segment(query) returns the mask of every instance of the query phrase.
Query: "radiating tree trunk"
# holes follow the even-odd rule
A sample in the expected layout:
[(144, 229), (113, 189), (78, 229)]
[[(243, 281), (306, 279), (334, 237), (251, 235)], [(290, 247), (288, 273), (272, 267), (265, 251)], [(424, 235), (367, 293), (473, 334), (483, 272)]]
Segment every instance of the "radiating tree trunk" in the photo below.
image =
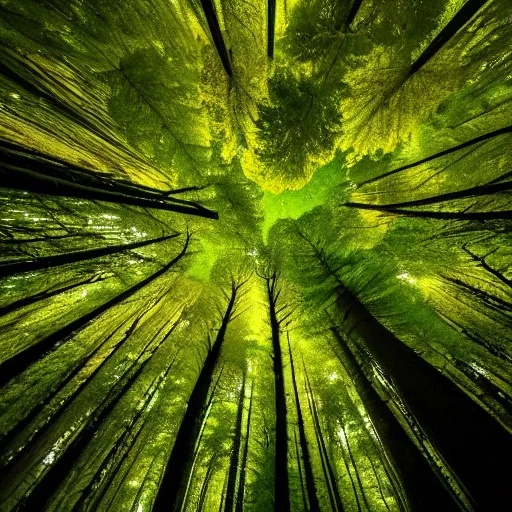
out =
[(6, 457), (1, 458), (3, 467), (5, 461), (9, 460), (8, 467), (14, 464), (24, 451), (34, 444), (60, 416), (64, 412), (65, 408), (87, 385), (94, 376), (100, 371), (116, 352), (116, 350), (126, 342), (135, 330), (142, 317), (146, 313), (140, 313), (131, 323), (129, 327), (123, 335), (110, 350), (109, 352), (86, 379), (82, 380), (74, 390), (59, 402), (59, 409), (43, 426), (38, 429), (33, 431), (25, 442), (24, 446), (22, 451), (18, 451), (14, 454), (8, 451), (8, 444), (30, 424), (41, 412), (44, 408), (50, 404), (54, 396), (60, 393), (85, 367), (90, 360), (100, 353), (110, 340), (122, 327), (124, 323), (119, 326), (91, 353), (89, 357), (85, 357), (68, 375), (64, 377), (48, 396), (35, 406), (27, 415), (2, 437), (0, 445), (0, 453), (5, 453)]
[(211, 478), (214, 472), (217, 455), (212, 456), (208, 465), (206, 474), (202, 485), (198, 502), (196, 508), (197, 512), (202, 512), (207, 494)]
[(305, 487), (302, 467), (300, 454), (299, 447), (295, 430), (294, 433), (294, 438), (295, 450), (299, 475), (299, 479), (301, 488), (301, 492), (303, 507), (304, 512), (308, 512), (308, 507), (307, 492)]
[(46, 354), (56, 349), (56, 344), (65, 341), (79, 331), (88, 326), (90, 322), (109, 309), (125, 300), (144, 287), (156, 279), (164, 274), (182, 258), (186, 254), (191, 236), (188, 233), (185, 243), (180, 253), (168, 263), (150, 276), (144, 279), (97, 308), (74, 321), (68, 324), (49, 336), (11, 357), (0, 365), (0, 386), (5, 385), (8, 381), (24, 371), (35, 362)]
[(346, 20), (345, 25), (345, 30), (347, 33), (350, 29), (350, 27), (356, 17), (361, 5), (363, 0), (353, 0), (352, 5)]
[(210, 31), (213, 41), (220, 59), (228, 76), (232, 77), (233, 74), (229, 54), (226, 47), (215, 10), (213, 0), (201, 0), (201, 5), (203, 9)]
[(139, 377), (157, 350), (166, 339), (165, 336), (156, 346), (150, 349), (145, 360), (141, 362), (137, 359), (123, 376), (109, 390), (104, 398), (91, 414), (91, 418), (85, 427), (77, 433), (67, 448), (57, 459), (27, 498), (19, 506), (19, 510), (25, 510), (29, 512), (36, 510), (48, 501), (50, 497), (54, 494), (62, 480), (62, 476), (70, 473), (74, 464), (87, 445), (91, 441), (97, 430), (106, 419), (125, 394)]
[(234, 432), (231, 452), (230, 463), (224, 508), (224, 512), (233, 512), (234, 505), (236, 504), (235, 495), (238, 472), (241, 440), (242, 434), (242, 423), (244, 407), (245, 396), (246, 368), (244, 370), (241, 387), (239, 396), (235, 428)]
[(290, 510), (289, 489), (289, 481), (287, 464), (288, 454), (287, 419), (287, 412), (283, 370), (282, 356), (280, 342), (280, 322), (277, 317), (276, 306), (279, 295), (277, 288), (277, 274), (274, 272), (271, 277), (266, 278), (267, 295), (269, 306), (269, 311), (271, 330), (273, 354), (273, 368), (275, 388), (275, 403), (276, 425), (275, 450), (274, 506), (276, 511), (286, 512)]
[(180, 512), (184, 512), (187, 508), (189, 496), (189, 492), (192, 485), (194, 474), (199, 457), (199, 455), (204, 434), (214, 402), (217, 389), (223, 373), (224, 366), (222, 366), (210, 391), (208, 399), (203, 409), (205, 411), (202, 418), (201, 424), (194, 448), (194, 451), (191, 457), (190, 469), (184, 489), (182, 501), (179, 508)]
[(14, 150), (5, 144), (0, 144), (0, 154), (2, 158), (0, 165), (0, 182), (2, 187), (28, 191), (38, 194), (95, 200), (164, 210), (208, 218), (217, 219), (218, 214), (193, 202), (171, 198), (163, 194), (150, 192), (135, 185), (128, 185), (104, 178), (95, 178), (83, 170), (74, 168), (68, 164), (61, 164), (43, 155), (37, 157), (24, 148)]
[(50, 298), (55, 296), (85, 285), (102, 281), (107, 279), (98, 273), (87, 278), (59, 288), (53, 287), (30, 296), (19, 299), (7, 305), (0, 308), (0, 317), (4, 316), (22, 308)]
[[(345, 509), (340, 495), (336, 477), (331, 465), (321, 426), (315, 398), (312, 389), (307, 371), (303, 361), (303, 366), (306, 383), (305, 386), (311, 416), (312, 416), (318, 447), (320, 453), (326, 485), (328, 490), (331, 507), (333, 511), (344, 512)], [(357, 494), (355, 494), (356, 500), (358, 500)]]
[(155, 511), (179, 510), (184, 497), (186, 483), (192, 466), (194, 449), (200, 430), (211, 382), (218, 360), (229, 322), (232, 317), (238, 290), (243, 285), (232, 283), (231, 295), (218, 332), (215, 341), (209, 351), (188, 402), (187, 408), (174, 442), (171, 454), (166, 466), (153, 509)]
[(481, 222), (491, 220), (508, 220), (512, 219), (512, 210), (480, 212), (452, 212), (436, 211), (414, 210), (407, 210), (398, 208), (388, 207), (385, 205), (372, 205), (363, 203), (347, 202), (342, 206), (366, 210), (373, 210), (396, 215), (400, 215), (417, 218), (424, 218), (446, 220), (477, 221)]
[(288, 347), (289, 351), (291, 372), (297, 416), (299, 433), (299, 439), (304, 467), (305, 479), (310, 511), (313, 512), (319, 512), (320, 510), (311, 462), (308, 442), (307, 441), (297, 385), (292, 352), (288, 333)]
[(422, 68), (428, 61), (434, 57), (443, 46), (447, 42), (467, 23), (488, 0), (467, 0), (456, 14), (439, 33), (416, 60), (412, 64), (409, 70), (408, 76), (410, 77)]
[(476, 254), (472, 252), (465, 245), (461, 248), (475, 261), (478, 262), (481, 267), (485, 270), (510, 287), (512, 287), (512, 280), (507, 278), (500, 272), (490, 266), (484, 259), (490, 254), (488, 254), (482, 257), (477, 256)]
[(251, 389), (247, 419), (246, 432), (240, 468), (240, 474), (237, 493), (235, 512), (243, 512), (244, 506), (244, 501), (246, 477), (250, 434), (251, 419), (253, 400), (254, 380), (251, 385)]
[[(97, 510), (109, 487), (117, 474), (118, 470), (131, 454), (131, 450), (139, 438), (147, 422), (150, 404), (161, 390), (180, 352), (179, 348), (174, 354), (170, 363), (164, 372), (157, 375), (143, 395), (143, 404), (136, 412), (103, 459), (102, 463), (97, 468), (88, 485), (81, 492), (81, 496), (74, 506), (75, 510)], [(136, 426), (139, 421), (140, 425)]]
[(155, 244), (160, 243), (179, 236), (179, 234), (173, 234), (156, 238), (126, 244), (110, 245), (105, 247), (48, 256), (35, 257), (29, 260), (0, 261), (0, 278), (23, 272), (36, 271), (85, 261), (106, 256)]
[(340, 315), (344, 314), (347, 331), (360, 340), (395, 386), (401, 398), (444, 459), (478, 506), (495, 510), (506, 508), (506, 500), (503, 491), (507, 484), (505, 475), (501, 469), (507, 461), (512, 459), (512, 437), (502, 426), (449, 379), (428, 363), (379, 323), (354, 294), (346, 288), (313, 243), (303, 237), (309, 243), (326, 274), (335, 280), (337, 303)]
[[(374, 389), (337, 328), (331, 326), (331, 331), (337, 342), (342, 356), (340, 360), (355, 386), (382, 444), (382, 448), (388, 452), (391, 460), (391, 472), (397, 466), (399, 476), (405, 485), (406, 497), (410, 500), (413, 512), (430, 512), (434, 510), (452, 511), (459, 510), (453, 500), (431, 469), (419, 450), (414, 444), (385, 403)], [(401, 510), (408, 510), (407, 502), (401, 499)], [(399, 494), (396, 500), (400, 500), (401, 491), (395, 488), (395, 494)], [(386, 453), (383, 458), (386, 462), (388, 458)], [(394, 484), (400, 486), (400, 481)]]
[(484, 142), (498, 136), (512, 132), (512, 126), (507, 126), (507, 127), (496, 130), (487, 134), (476, 137), (458, 145), (412, 163), (404, 165), (400, 167), (370, 179), (362, 181), (357, 184), (357, 189), (365, 185), (376, 182), (380, 180), (431, 161), (472, 146), (479, 143)]
[(382, 211), (386, 211), (409, 207), (422, 206), (441, 203), (446, 201), (497, 194), (512, 189), (512, 182), (502, 182), (477, 186), (462, 190), (441, 194), (436, 196), (396, 203), (382, 204), (373, 204), (348, 202), (343, 205), (362, 209), (372, 209)]
[(272, 60), (274, 57), (275, 33), (276, 21), (276, 0), (267, 0), (267, 54), (268, 58)]

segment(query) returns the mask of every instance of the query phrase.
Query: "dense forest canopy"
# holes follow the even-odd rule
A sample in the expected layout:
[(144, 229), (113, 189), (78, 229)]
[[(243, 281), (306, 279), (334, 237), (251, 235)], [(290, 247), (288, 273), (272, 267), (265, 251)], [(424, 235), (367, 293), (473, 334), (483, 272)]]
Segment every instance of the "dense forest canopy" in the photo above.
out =
[(510, 508), (510, 461), (512, 457), (512, 200), (512, 3), (508, 0), (267, 0), (0, 0), (0, 511), (310, 511), (361, 512), (504, 511)]

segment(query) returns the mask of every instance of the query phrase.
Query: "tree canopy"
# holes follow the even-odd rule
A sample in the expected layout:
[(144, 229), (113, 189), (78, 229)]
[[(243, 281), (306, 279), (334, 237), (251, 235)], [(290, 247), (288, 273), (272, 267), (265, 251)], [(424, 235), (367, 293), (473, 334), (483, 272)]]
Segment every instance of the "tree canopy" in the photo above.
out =
[(5, 511), (358, 512), (508, 511), (512, 454), (512, 3), (508, 0), (350, 1), (242, 0), (53, 0), (0, 0), (0, 510)]

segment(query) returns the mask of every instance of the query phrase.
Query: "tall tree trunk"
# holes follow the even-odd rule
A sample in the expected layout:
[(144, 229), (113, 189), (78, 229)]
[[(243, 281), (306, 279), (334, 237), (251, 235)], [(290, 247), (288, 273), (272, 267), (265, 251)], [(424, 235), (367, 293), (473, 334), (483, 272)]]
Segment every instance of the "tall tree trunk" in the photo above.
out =
[(301, 492), (303, 507), (304, 512), (308, 512), (308, 506), (307, 493), (304, 482), (302, 467), (300, 454), (299, 447), (295, 430), (294, 433), (294, 440), (297, 463), (299, 475), (299, 479), (301, 488)]
[(275, 388), (275, 403), (276, 425), (275, 454), (274, 507), (276, 511), (288, 512), (290, 510), (289, 489), (289, 480), (287, 464), (288, 454), (287, 419), (287, 412), (284, 382), (282, 356), (280, 342), (280, 322), (277, 317), (276, 306), (278, 298), (277, 283), (277, 275), (275, 271), (270, 278), (266, 278), (267, 296), (268, 300), (273, 352), (273, 368)]
[(372, 205), (363, 203), (347, 202), (342, 206), (366, 210), (373, 210), (396, 215), (400, 215), (417, 218), (425, 218), (445, 220), (477, 221), (481, 222), (491, 220), (508, 220), (512, 219), (512, 210), (481, 212), (452, 212), (436, 211), (414, 210), (406, 210), (398, 208), (388, 207), (385, 205)]
[(162, 341), (150, 350), (147, 358), (142, 362), (135, 361), (123, 377), (110, 389), (105, 397), (92, 413), (91, 418), (85, 427), (77, 433), (67, 448), (57, 459), (45, 475), (37, 484), (32, 492), (19, 506), (19, 510), (33, 511), (39, 509), (42, 505), (46, 504), (48, 500), (57, 489), (62, 480), (62, 476), (70, 473), (75, 462), (91, 440), (100, 426), (106, 419), (124, 395), (136, 381), (156, 351), (166, 339), (165, 336)]
[[(74, 169), (67, 165), (61, 170), (58, 164), (45, 157), (34, 158), (30, 153), (12, 150), (4, 144), (0, 144), (0, 154), (3, 158), (0, 164), (0, 179), (2, 187), (28, 191), (38, 194), (94, 200), (158, 209), (214, 219), (218, 219), (218, 214), (191, 201), (180, 200), (163, 195), (149, 192), (119, 183), (103, 178), (99, 183), (92, 178), (86, 181), (86, 174), (76, 179)], [(65, 175), (67, 169), (71, 170), (70, 176)]]
[(250, 434), (251, 419), (253, 400), (254, 380), (251, 385), (251, 390), (249, 402), (249, 406), (247, 420), (246, 432), (241, 463), (240, 468), (240, 474), (237, 493), (235, 512), (243, 512), (244, 505), (245, 485), (246, 480), (247, 464), (249, 444)]
[(276, 19), (276, 0), (267, 0), (267, 54), (268, 58), (272, 60), (274, 57), (275, 35)]
[(512, 288), (512, 280), (508, 279), (505, 275), (493, 268), (485, 261), (485, 258), (490, 255), (488, 254), (482, 257), (477, 256), (477, 255), (469, 250), (465, 244), (462, 248), (472, 259), (474, 261), (478, 262), (481, 267), (488, 272), (493, 275), (502, 282), (508, 286)]
[(171, 454), (166, 466), (155, 501), (153, 511), (179, 510), (184, 497), (185, 488), (193, 461), (194, 448), (200, 431), (211, 382), (218, 360), (229, 322), (232, 316), (238, 291), (241, 286), (233, 283), (230, 298), (214, 343), (207, 356), (190, 397), (186, 411), (175, 439)]
[(502, 182), (477, 186), (471, 188), (420, 199), (401, 202), (399, 203), (377, 204), (358, 203), (350, 202), (343, 204), (347, 206), (364, 209), (372, 209), (386, 211), (393, 209), (420, 206), (430, 205), (452, 200), (469, 198), (495, 194), (501, 192), (505, 192), (512, 189), (512, 182)]
[(439, 451), (447, 464), (462, 483), (477, 506), (494, 510), (502, 510), (507, 508), (508, 497), (503, 490), (507, 488), (507, 477), (501, 469), (512, 456), (512, 437), (502, 426), (449, 379), (428, 363), (379, 323), (354, 294), (347, 289), (313, 243), (305, 236), (327, 276), (334, 278), (336, 285), (337, 306), (341, 314), (344, 314), (348, 332), (360, 339), (379, 365), (392, 381), (401, 397), (433, 444)]
[(193, 480), (194, 474), (198, 459), (204, 434), (213, 405), (217, 388), (221, 379), (224, 367), (222, 366), (213, 385), (207, 402), (203, 408), (204, 412), (199, 431), (194, 447), (194, 451), (191, 457), (191, 463), (189, 472), (185, 486), (184, 485), (183, 498), (179, 507), (180, 512), (184, 512), (187, 508), (189, 493)]
[(201, 0), (201, 5), (203, 9), (217, 52), (226, 72), (230, 78), (233, 74), (229, 54), (226, 47), (215, 10), (213, 0)]
[(240, 450), (242, 431), (242, 423), (244, 407), (245, 395), (246, 369), (244, 369), (238, 404), (235, 428), (233, 438), (227, 487), (224, 511), (227, 512), (232, 512), (235, 504), (235, 494), (237, 477), (239, 473), (238, 469), (239, 463)]
[(348, 32), (350, 29), (350, 27), (354, 20), (359, 10), (363, 0), (353, 0), (352, 5), (347, 17), (345, 24), (345, 32)]
[(447, 24), (431, 42), (418, 58), (412, 64), (409, 70), (408, 77), (410, 77), (422, 68), (429, 60), (433, 58), (442, 47), (447, 42), (467, 23), (488, 0), (467, 0), (457, 13)]
[[(400, 478), (404, 484), (406, 495), (411, 503), (412, 510), (419, 512), (430, 512), (434, 510), (453, 511), (459, 510), (452, 498), (437, 478), (425, 459), (406, 433), (396, 418), (372, 386), (337, 328), (331, 326), (331, 331), (338, 344), (341, 354), (340, 361), (354, 384), (382, 444), (382, 448), (386, 451), (383, 458), (386, 462), (390, 456), (392, 466), (396, 465)], [(401, 509), (408, 510), (407, 503), (402, 500)]]
[(389, 171), (370, 179), (362, 181), (357, 184), (357, 189), (368, 184), (373, 183), (390, 176), (415, 167), (436, 159), (472, 146), (476, 144), (480, 143), (501, 135), (512, 132), (512, 126), (507, 126), (507, 127), (499, 129), (489, 133), (474, 138), (451, 148), (447, 149), (415, 162), (407, 164), (393, 170)]
[(207, 468), (207, 471), (202, 485), (198, 502), (196, 508), (197, 512), (202, 512), (207, 494), (211, 478), (214, 472), (217, 456), (213, 455), (211, 458)]
[(305, 479), (310, 511), (313, 512), (319, 512), (320, 510), (314, 478), (311, 462), (309, 448), (306, 436), (299, 396), (291, 347), (288, 333), (288, 345), (290, 360), (291, 372), (298, 423), (300, 445), (304, 464)]
[(7, 305), (0, 308), (0, 317), (4, 316), (22, 308), (50, 298), (65, 292), (85, 285), (102, 281), (107, 279), (99, 274), (95, 274), (85, 279), (57, 288), (53, 287), (30, 296), (19, 299)]
[(179, 234), (173, 234), (152, 239), (124, 244), (112, 245), (105, 247), (67, 253), (50, 256), (41, 256), (28, 260), (0, 261), (0, 278), (23, 272), (36, 271), (89, 260), (147, 246), (165, 241), (179, 236)]
[[(335, 473), (332, 468), (320, 423), (319, 414), (309, 378), (304, 362), (303, 361), (304, 376), (305, 374), (306, 382), (305, 386), (310, 412), (313, 420), (318, 446), (322, 461), (324, 476), (330, 497), (331, 507), (333, 511), (344, 512), (344, 506), (340, 495)], [(357, 494), (355, 494), (356, 500), (358, 500)]]
[(4, 385), (11, 379), (25, 370), (39, 359), (49, 352), (57, 349), (60, 344), (87, 326), (90, 322), (109, 309), (125, 300), (144, 287), (165, 273), (183, 257), (186, 253), (190, 239), (190, 235), (188, 233), (185, 243), (180, 253), (168, 263), (150, 276), (144, 279), (92, 311), (73, 321), (47, 337), (22, 351), (9, 358), (0, 365), (0, 386)]
[(102, 462), (97, 468), (88, 485), (81, 491), (81, 495), (73, 509), (81, 510), (85, 509), (90, 510), (97, 510), (103, 498), (106, 494), (119, 469), (129, 456), (132, 448), (139, 438), (147, 422), (150, 405), (153, 400), (161, 390), (180, 352), (179, 348), (173, 356), (171, 361), (164, 372), (157, 375), (143, 395), (143, 404), (135, 413), (130, 422), (121, 433), (104, 458)]

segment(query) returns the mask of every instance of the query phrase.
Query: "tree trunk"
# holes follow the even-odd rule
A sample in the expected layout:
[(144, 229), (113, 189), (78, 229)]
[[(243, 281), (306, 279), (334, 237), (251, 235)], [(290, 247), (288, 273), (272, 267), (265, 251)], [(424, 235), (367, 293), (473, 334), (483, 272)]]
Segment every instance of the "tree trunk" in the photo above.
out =
[(241, 388), (239, 398), (237, 413), (235, 428), (233, 438), (228, 479), (226, 491), (226, 497), (224, 507), (224, 512), (232, 512), (235, 504), (235, 494), (238, 471), (239, 461), (242, 430), (242, 423), (244, 407), (246, 374), (246, 370), (244, 369)]
[(0, 317), (4, 316), (22, 308), (33, 304), (40, 301), (45, 300), (70, 290), (106, 279), (99, 274), (95, 274), (95, 275), (78, 282), (64, 286), (60, 288), (48, 289), (30, 296), (20, 299), (0, 308)]
[(244, 504), (245, 484), (246, 480), (247, 464), (249, 443), (250, 433), (250, 429), (252, 409), (252, 405), (254, 386), (254, 380), (251, 386), (251, 392), (249, 402), (249, 407), (247, 419), (246, 433), (240, 469), (240, 474), (238, 486), (236, 503), (235, 512), (243, 512)]
[[(384, 459), (389, 454), (392, 465), (395, 466), (404, 485), (407, 497), (411, 503), (412, 510), (419, 512), (430, 512), (434, 510), (453, 511), (459, 510), (452, 498), (435, 475), (421, 453), (411, 440), (387, 406), (372, 386), (353, 354), (348, 347), (343, 337), (336, 327), (330, 327), (331, 331), (338, 344), (342, 356), (340, 361), (352, 380), (386, 452)], [(407, 510), (407, 503), (402, 503), (401, 510)]]
[(347, 202), (342, 206), (367, 210), (371, 210), (417, 218), (427, 218), (445, 220), (478, 221), (482, 222), (490, 220), (508, 220), (512, 219), (512, 210), (481, 212), (449, 212), (435, 211), (413, 210), (405, 210), (397, 208), (389, 207), (385, 205), (372, 205), (363, 203)]
[(74, 464), (84, 449), (92, 439), (98, 429), (119, 402), (124, 395), (136, 381), (163, 341), (150, 351), (147, 359), (140, 363), (135, 362), (122, 378), (110, 389), (104, 399), (94, 410), (88, 423), (81, 431), (77, 433), (67, 448), (53, 464), (31, 493), (19, 506), (19, 510), (33, 511), (41, 508), (57, 489), (62, 480), (62, 476), (70, 473)]
[(41, 270), (89, 260), (147, 246), (165, 241), (180, 236), (179, 234), (174, 234), (153, 239), (145, 240), (126, 244), (112, 245), (105, 247), (67, 253), (50, 256), (46, 256), (36, 257), (30, 260), (23, 260), (5, 261), (0, 262), (0, 279), (17, 273)]
[(512, 436), (493, 418), (450, 380), (380, 324), (352, 292), (345, 287), (313, 242), (299, 232), (303, 239), (308, 242), (327, 277), (333, 278), (336, 283), (337, 308), (344, 317), (344, 324), (348, 324), (347, 331), (359, 339), (392, 383), (400, 397), (421, 428), (453, 473), (452, 477), (460, 481), (469, 493), (468, 498), (484, 509), (502, 510), (507, 508), (508, 497), (503, 490), (507, 488), (507, 477), (501, 469), (512, 456)]
[(418, 58), (411, 64), (408, 74), (409, 78), (422, 68), (429, 60), (433, 58), (442, 47), (447, 42), (468, 22), (488, 0), (466, 0), (465, 3), (455, 15), (431, 42)]
[(226, 47), (215, 10), (213, 0), (201, 0), (201, 5), (203, 9), (217, 52), (226, 72), (230, 78), (233, 74), (229, 54)]
[(227, 328), (231, 318), (235, 304), (237, 293), (241, 285), (233, 284), (230, 298), (214, 343), (207, 356), (190, 397), (186, 411), (175, 439), (171, 454), (166, 466), (155, 501), (153, 511), (179, 510), (184, 497), (185, 488), (193, 460), (194, 449), (200, 430), (212, 378), (217, 364)]
[(299, 439), (304, 466), (305, 479), (310, 511), (313, 512), (319, 512), (320, 510), (314, 478), (311, 462), (309, 448), (306, 436), (297, 385), (294, 365), (290, 342), (288, 334), (288, 345), (290, 360), (291, 372), (298, 423), (299, 435)]
[(271, 328), (273, 355), (273, 368), (275, 388), (276, 437), (275, 444), (275, 470), (274, 493), (274, 507), (276, 511), (288, 512), (290, 510), (289, 491), (289, 481), (287, 463), (288, 446), (287, 429), (287, 412), (283, 371), (282, 356), (280, 342), (280, 323), (277, 318), (276, 305), (278, 296), (276, 288), (277, 280), (277, 274), (274, 272), (270, 278), (266, 278), (267, 294), (269, 305), (269, 312)]
[[(147, 416), (148, 408), (152, 401), (160, 391), (168, 376), (181, 350), (177, 349), (170, 363), (163, 374), (159, 373), (152, 382), (143, 396), (143, 405), (135, 413), (129, 424), (125, 428), (107, 454), (102, 462), (97, 468), (87, 487), (81, 491), (81, 496), (74, 506), (74, 509), (81, 510), (85, 509), (90, 510), (97, 510), (110, 485), (117, 474), (118, 470), (131, 453), (131, 449), (135, 444), (143, 430), (144, 426), (147, 422)], [(143, 417), (140, 425), (136, 428), (137, 422)], [(135, 434), (132, 433), (136, 430)]]
[[(38, 194), (94, 200), (158, 209), (214, 219), (218, 219), (218, 214), (193, 202), (175, 199), (159, 193), (151, 193), (134, 186), (129, 186), (99, 177), (96, 181), (92, 176), (87, 177), (87, 171), (77, 170), (67, 164), (60, 164), (44, 156), (35, 157), (29, 152), (25, 150), (14, 150), (4, 144), (0, 144), (0, 154), (3, 158), (0, 164), (0, 178), (2, 187), (28, 191)], [(71, 171), (68, 177), (65, 171)]]
[(299, 479), (301, 488), (301, 492), (303, 507), (304, 512), (308, 512), (308, 503), (306, 495), (306, 490), (304, 482), (300, 453), (297, 438), (294, 430), (294, 440), (297, 463), (299, 475)]
[(357, 188), (360, 188), (365, 185), (376, 182), (387, 177), (415, 167), (436, 159), (458, 151), (501, 135), (512, 132), (512, 125), (486, 134), (476, 137), (458, 145), (412, 163), (404, 165), (396, 169), (392, 170), (370, 179), (362, 181), (357, 184)]
[(92, 321), (112, 307), (120, 303), (165, 273), (186, 254), (190, 238), (188, 234), (183, 248), (180, 253), (167, 264), (151, 275), (92, 311), (73, 321), (47, 337), (24, 350), (16, 354), (7, 360), (0, 364), (0, 386), (4, 385), (11, 379), (25, 370), (39, 359), (49, 352), (56, 350), (60, 344), (87, 326)]
[[(306, 378), (306, 382), (305, 386), (307, 395), (310, 412), (313, 419), (318, 446), (323, 466), (324, 476), (329, 493), (332, 511), (343, 512), (345, 511), (338, 487), (336, 477), (332, 468), (321, 428), (316, 402), (304, 362), (303, 361), (304, 374)], [(358, 499), (356, 494), (356, 500)]]
[(443, 194), (436, 196), (396, 203), (380, 204), (355, 203), (349, 202), (344, 204), (347, 206), (365, 209), (373, 209), (387, 211), (391, 209), (430, 205), (452, 200), (489, 195), (507, 191), (512, 189), (512, 182), (503, 182), (471, 187), (471, 188)]
[(353, 0), (352, 5), (346, 20), (345, 25), (345, 32), (348, 32), (350, 29), (350, 27), (356, 17), (361, 5), (363, 0)]
[(273, 60), (274, 56), (275, 35), (276, 17), (276, 0), (267, 0), (267, 54), (269, 59)]
[(207, 494), (210, 481), (212, 476), (214, 472), (217, 455), (213, 455), (210, 460), (204, 480), (202, 485), (199, 499), (196, 508), (197, 512), (202, 512), (203, 510), (204, 504)]
[(479, 507), (495, 510), (505, 510), (508, 499), (503, 490), (507, 488), (507, 477), (501, 469), (512, 456), (512, 437), (489, 415), (451, 381), (399, 340), (378, 322), (350, 291), (345, 289), (338, 292), (338, 303), (347, 313), (346, 323), (350, 325), (350, 331), (360, 339), (395, 385), (401, 397), (428, 436), (466, 488), (473, 499)]

